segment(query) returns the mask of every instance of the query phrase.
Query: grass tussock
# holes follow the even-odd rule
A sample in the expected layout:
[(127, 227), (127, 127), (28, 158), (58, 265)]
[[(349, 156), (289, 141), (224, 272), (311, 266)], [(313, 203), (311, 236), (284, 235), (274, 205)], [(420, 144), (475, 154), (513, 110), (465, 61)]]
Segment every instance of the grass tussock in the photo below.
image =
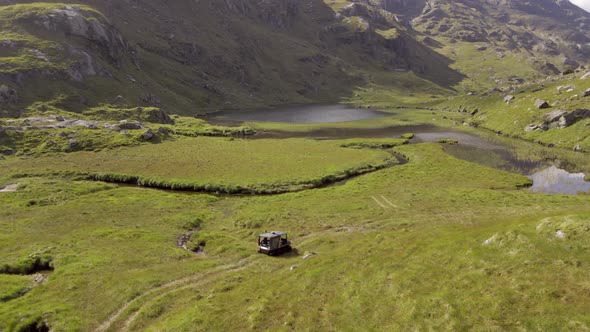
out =
[(401, 139), (375, 139), (353, 140), (355, 139), (346, 140), (340, 145), (341, 147), (361, 149), (365, 148), (372, 149), (389, 149), (393, 148), (397, 146), (404, 145), (409, 143), (408, 139), (403, 138)]

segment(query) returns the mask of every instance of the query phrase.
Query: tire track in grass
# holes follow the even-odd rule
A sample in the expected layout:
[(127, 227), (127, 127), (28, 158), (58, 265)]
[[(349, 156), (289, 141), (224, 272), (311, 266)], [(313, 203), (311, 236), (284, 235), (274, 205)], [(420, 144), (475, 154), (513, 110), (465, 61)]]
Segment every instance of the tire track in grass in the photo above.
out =
[(377, 203), (380, 207), (384, 209), (388, 209), (389, 208), (378, 200), (380, 199), (378, 199), (374, 196), (370, 197), (376, 202), (374, 203)]
[(398, 206), (394, 204), (385, 197), (386, 196), (381, 195), (381, 197), (384, 201), (386, 203), (392, 207), (394, 208), (398, 208)]
[[(207, 279), (199, 282), (190, 283), (182, 286), (178, 288), (174, 288), (161, 293), (154, 297), (146, 300), (124, 323), (121, 331), (129, 331), (132, 325), (140, 314), (144, 311), (142, 310), (160, 299), (170, 294), (190, 289), (197, 287), (205, 285), (215, 280)], [(227, 273), (234, 272), (241, 270), (247, 267), (246, 266), (239, 268), (226, 271)]]
[[(196, 276), (187, 277), (175, 280), (149, 290), (135, 297), (124, 304), (105, 321), (94, 330), (94, 332), (104, 332), (112, 328), (115, 323), (120, 320), (125, 312), (133, 305), (144, 299), (149, 299), (145, 302), (150, 304), (149, 297), (154, 296), (159, 297), (158, 293), (164, 291), (166, 294), (181, 288), (188, 286), (201, 284), (211, 280), (205, 278), (210, 278), (217, 275), (242, 270), (252, 265), (254, 263), (245, 263), (243, 260), (234, 264), (221, 267), (217, 270)], [(133, 313), (130, 318), (126, 321), (124, 330), (128, 327), (127, 322), (128, 320), (130, 325), (144, 306), (146, 305), (144, 304), (133, 310)]]

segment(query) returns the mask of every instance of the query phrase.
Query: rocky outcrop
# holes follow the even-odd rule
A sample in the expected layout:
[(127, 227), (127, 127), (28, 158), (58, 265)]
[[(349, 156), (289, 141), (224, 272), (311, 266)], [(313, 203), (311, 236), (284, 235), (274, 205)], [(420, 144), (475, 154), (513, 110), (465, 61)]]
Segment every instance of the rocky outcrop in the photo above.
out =
[(577, 109), (571, 112), (568, 112), (564, 110), (557, 110), (547, 113), (544, 117), (544, 122), (543, 127), (547, 129), (552, 128), (566, 128), (572, 125), (581, 120), (585, 119), (590, 118), (590, 110), (586, 109)]
[[(580, 62), (586, 62), (590, 54), (590, 34), (587, 28), (590, 24), (590, 14), (566, 1), (546, 0), (529, 1), (519, 0), (429, 0), (423, 7), (423, 11), (412, 21), (414, 28), (428, 35), (445, 37), (454, 40), (468, 42), (484, 42), (492, 47), (501, 46), (509, 52), (520, 53), (522, 49), (527, 51), (525, 56), (529, 57), (531, 53), (541, 61), (547, 57), (560, 57), (560, 69), (576, 68)], [(548, 74), (554, 74), (562, 72), (553, 65), (541, 65), (538, 69)]]
[(31, 23), (50, 32), (70, 36), (82, 38), (96, 45), (110, 57), (113, 61), (118, 63), (121, 56), (127, 49), (127, 44), (121, 34), (110, 24), (106, 18), (97, 12), (82, 7), (66, 5), (65, 6), (52, 9), (47, 12), (30, 12), (20, 19), (27, 23)]
[(563, 110), (555, 110), (549, 113), (548, 113), (544, 116), (544, 120), (546, 123), (550, 123), (558, 121), (561, 117), (567, 114), (567, 111)]

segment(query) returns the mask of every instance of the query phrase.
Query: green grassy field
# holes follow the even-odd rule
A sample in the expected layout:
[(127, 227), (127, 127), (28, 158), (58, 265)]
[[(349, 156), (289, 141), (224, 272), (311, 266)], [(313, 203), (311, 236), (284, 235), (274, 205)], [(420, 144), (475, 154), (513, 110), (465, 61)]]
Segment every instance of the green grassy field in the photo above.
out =
[[(317, 186), (330, 182), (332, 178), (337, 178), (382, 168), (396, 161), (390, 154), (382, 151), (339, 147), (339, 142), (300, 139), (282, 140), (256, 140), (252, 141), (217, 138), (197, 137), (199, 138), (180, 138), (174, 141), (167, 141), (160, 144), (146, 144), (135, 147), (113, 149), (100, 152), (82, 152), (33, 158), (13, 158), (3, 163), (4, 174), (18, 175), (63, 173), (90, 174), (95, 178), (112, 182), (138, 182), (145, 185), (173, 189), (183, 189), (200, 188), (204, 191), (216, 191), (230, 193), (239, 192), (243, 187), (258, 192), (295, 190), (309, 186)], [(401, 144), (401, 140), (383, 140), (380, 144), (386, 141)]]
[[(582, 329), (589, 326), (587, 288), (590, 197), (533, 194), (521, 188), (530, 181), (525, 177), (457, 160), (444, 153), (439, 144), (417, 144), (393, 148), (409, 158), (409, 163), (358, 177), (338, 186), (281, 195), (257, 197), (224, 197), (129, 187), (57, 177), (28, 177), (17, 180), (22, 184), (16, 193), (1, 193), (0, 263), (12, 265), (32, 255), (50, 255), (53, 269), (46, 282), (36, 286), (29, 276), (1, 275), (0, 292), (4, 298), (28, 286), (33, 289), (24, 296), (0, 302), (0, 325), (14, 331), (40, 319), (57, 331), (82, 330), (160, 330), (177, 331), (210, 330), (318, 330), (495, 329)], [(355, 164), (347, 156), (382, 157), (383, 152), (340, 148), (337, 142), (310, 142), (306, 140), (232, 141), (215, 138), (207, 155), (210, 161), (231, 157), (239, 171), (255, 163), (257, 153), (247, 154), (249, 146), (260, 152), (265, 144), (290, 156), (313, 155), (301, 160), (301, 167), (285, 168), (279, 152), (265, 159), (266, 172), (245, 174), (244, 179), (272, 182), (323, 168), (332, 149), (339, 166)], [(277, 259), (255, 254), (255, 238), (260, 231), (278, 229), (288, 231), (298, 252)], [(176, 247), (176, 237), (197, 224), (201, 229), (190, 240), (204, 244), (204, 254), (197, 255)], [(102, 157), (72, 154), (65, 157), (44, 157), (44, 167), (61, 158), (92, 166)], [(34, 160), (0, 160), (3, 169), (34, 164)], [(137, 157), (160, 147), (147, 146), (113, 151), (112, 155), (142, 151)], [(567, 236), (558, 240), (554, 234), (561, 228)], [(4, 171), (0, 183), (12, 183)], [(139, 162), (158, 158), (155, 153)], [(207, 176), (217, 173), (213, 165)], [(228, 180), (235, 179), (225, 168)], [(174, 154), (179, 150), (161, 148)]]

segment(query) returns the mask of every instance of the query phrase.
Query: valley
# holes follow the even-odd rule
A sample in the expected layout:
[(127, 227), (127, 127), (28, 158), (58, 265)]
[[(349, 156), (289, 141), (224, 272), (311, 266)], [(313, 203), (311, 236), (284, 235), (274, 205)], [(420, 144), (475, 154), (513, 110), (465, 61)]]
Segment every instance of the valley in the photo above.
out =
[[(590, 153), (590, 36), (586, 30), (590, 15), (566, 1), (483, 0), (269, 1), (212, 0), (163, 2), (146, 0), (112, 1), (80, 0), (72, 5), (54, 1), (0, 0), (0, 331), (269, 331), (548, 330), (584, 331), (590, 328)], [(276, 230), (288, 232), (294, 251), (273, 257), (257, 253), (258, 234)]]

